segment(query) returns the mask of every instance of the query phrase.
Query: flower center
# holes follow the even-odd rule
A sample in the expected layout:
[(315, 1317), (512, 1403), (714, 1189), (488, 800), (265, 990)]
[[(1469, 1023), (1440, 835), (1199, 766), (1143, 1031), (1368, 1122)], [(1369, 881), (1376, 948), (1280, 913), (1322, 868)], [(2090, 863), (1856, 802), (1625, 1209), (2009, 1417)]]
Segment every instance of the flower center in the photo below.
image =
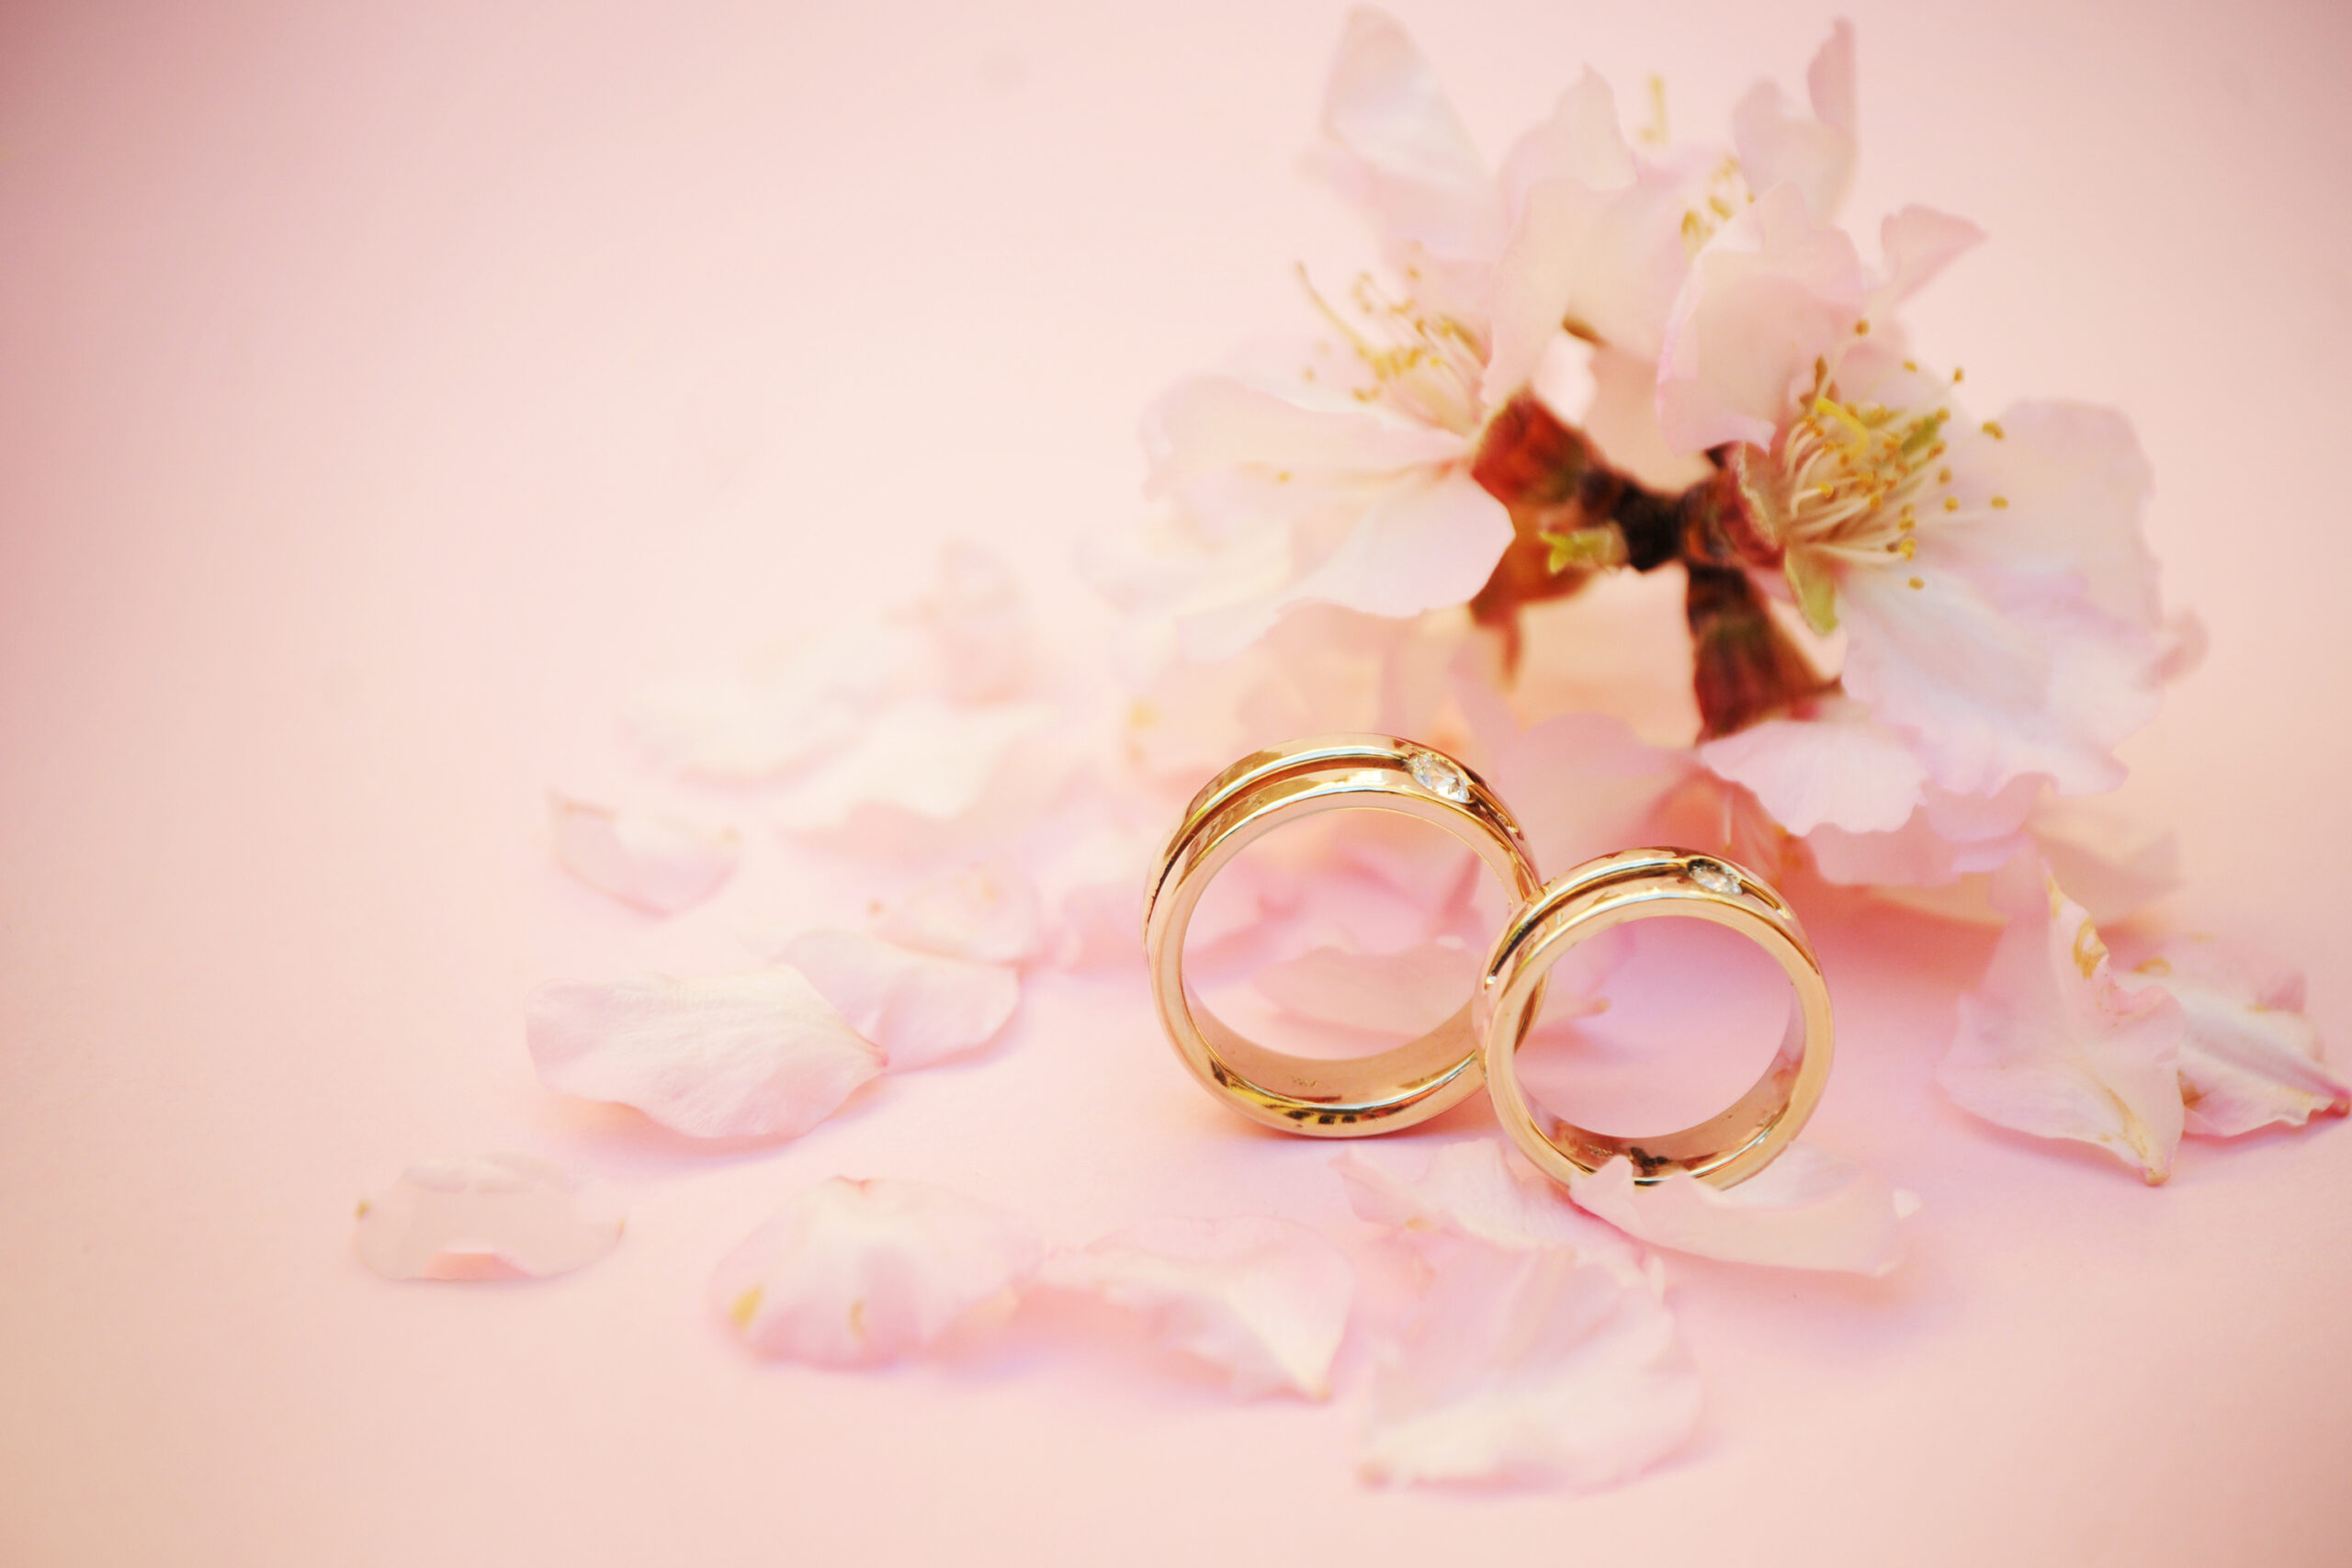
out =
[(1465, 435), (1476, 430), (1484, 418), (1479, 394), (1487, 348), (1482, 334), (1453, 316), (1423, 310), (1408, 295), (1400, 299), (1388, 296), (1368, 274), (1358, 274), (1345, 310), (1333, 306), (1306, 278), (1303, 267), (1300, 276), (1317, 309), (1335, 328), (1370, 376), (1371, 381), (1353, 389), (1353, 397), (1365, 403), (1387, 400), (1412, 419)]
[(1846, 400), (1817, 367), (1815, 389), (1798, 419), (1783, 432), (1777, 457), (1782, 486), (1782, 542), (1788, 547), (1860, 564), (1885, 564), (1890, 556), (1907, 561), (1917, 551), (1915, 534), (1922, 506), (1957, 510), (1957, 501), (1934, 494), (1952, 482), (1942, 430), (1953, 412), (1939, 400), (1900, 409)]

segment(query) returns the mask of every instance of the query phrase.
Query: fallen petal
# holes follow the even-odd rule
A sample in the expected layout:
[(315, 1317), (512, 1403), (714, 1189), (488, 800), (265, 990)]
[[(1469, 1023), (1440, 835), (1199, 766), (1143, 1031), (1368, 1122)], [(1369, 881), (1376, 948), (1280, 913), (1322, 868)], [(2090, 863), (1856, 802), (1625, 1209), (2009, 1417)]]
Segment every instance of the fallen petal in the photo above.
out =
[(1018, 1005), (1019, 975), (1008, 967), (920, 952), (858, 932), (826, 929), (803, 932), (783, 946), (779, 957), (804, 975), (859, 1034), (879, 1046), (891, 1071), (921, 1068), (985, 1043), (999, 1032)]
[(631, 704), (628, 721), (635, 737), (658, 760), (686, 773), (727, 781), (758, 781), (776, 776), (854, 737), (901, 672), (908, 658), (903, 637), (869, 624), (858, 624), (803, 649), (777, 665), (723, 676), (674, 680), (648, 688)]
[(990, 862), (962, 867), (914, 887), (888, 907), (877, 927), (879, 934), (890, 941), (930, 953), (994, 964), (1015, 964), (1033, 956), (1039, 947), (1041, 920), (1040, 899), (1035, 883), (1021, 870), (1001, 863)]
[(978, 1308), (1005, 1302), (1036, 1269), (1042, 1247), (1028, 1224), (976, 1200), (919, 1181), (834, 1178), (800, 1192), (725, 1258), (713, 1274), (712, 1303), (719, 1318), (753, 1354), (838, 1367), (872, 1366), (903, 1359), (922, 1350)]
[(1147, 1223), (1047, 1258), (1040, 1277), (1046, 1285), (1099, 1295), (1114, 1305), (1145, 1315), (1162, 1343), (1228, 1371), (1236, 1393), (1245, 1397), (1293, 1391), (1317, 1399), (1329, 1396), (1331, 1368), (1345, 1331), (1354, 1280), (1352, 1267), (1336, 1247), (1307, 1226), (1267, 1215), (1217, 1220), (1164, 1219)]
[(2270, 1124), (2303, 1125), (2312, 1115), (2344, 1115), (2352, 1111), (2352, 1085), (2325, 1065), (2317, 1029), (2304, 1013), (2303, 976), (2217, 939), (2182, 934), (2125, 955), (2137, 961), (2119, 978), (2126, 987), (2157, 988), (2177, 1000), (2187, 1020), (2178, 1066), (2188, 1133), (2231, 1137)]
[(1361, 1219), (1414, 1235), (1456, 1237), (1500, 1247), (1561, 1249), (1629, 1265), (1636, 1262), (1635, 1252), (1617, 1232), (1579, 1211), (1555, 1185), (1517, 1161), (1496, 1140), (1476, 1139), (1440, 1147), (1422, 1173), (1408, 1177), (1391, 1166), (1351, 1149), (1331, 1162), (1345, 1186), (1351, 1209)]
[(1012, 750), (1048, 723), (1052, 710), (1040, 704), (1005, 702), (967, 707), (937, 697), (913, 697), (890, 704), (875, 714), (862, 735), (835, 749), (783, 798), (776, 818), (787, 830), (814, 832), (842, 828), (862, 806), (890, 807), (934, 823), (958, 819), (978, 804)]
[(609, 1252), (621, 1235), (622, 1216), (584, 1199), (581, 1182), (558, 1166), (526, 1156), (507, 1154), (481, 1157), (428, 1160), (411, 1166), (389, 1190), (359, 1205), (356, 1238), (359, 1257), (374, 1272), (390, 1279), (473, 1280), (554, 1276), (583, 1267)]
[(1374, 1378), (1370, 1417), (1361, 1447), (1363, 1473), (1376, 1483), (1512, 1481), (1589, 1490), (1623, 1482), (1679, 1450), (1694, 1432), (1702, 1406), (1699, 1383), (1679, 1346), (1670, 1316), (1653, 1284), (1557, 1249), (1519, 1250), (1460, 1242), (1435, 1273), (1418, 1324)]
[(658, 915), (676, 914), (707, 899), (733, 874), (741, 856), (741, 837), (731, 829), (711, 830), (661, 817), (620, 812), (552, 793), (549, 799), (554, 851), (560, 863), (580, 880), (635, 908)]
[(2079, 1139), (2106, 1148), (2153, 1183), (2165, 1180), (2184, 1124), (2179, 1074), (2186, 1023), (2181, 1005), (2157, 987), (2127, 991), (2111, 974), (2107, 950), (2087, 913), (2042, 872), (2044, 897), (2023, 905), (2014, 891), (2001, 901), (2013, 913), (1979, 989), (1960, 998), (1957, 1037), (1938, 1070), (1939, 1082), (1957, 1103), (1991, 1122), (2041, 1136)]
[(542, 1084), (557, 1091), (630, 1105), (664, 1125), (694, 1137), (796, 1137), (828, 1117), (855, 1089), (883, 1070), (883, 1054), (853, 1030), (807, 977), (792, 968), (776, 968), (687, 981), (651, 974), (609, 983), (571, 982), (545, 985), (533, 994), (526, 1017), (526, 1041)]
[(1898, 1224), (1917, 1204), (1873, 1172), (1808, 1145), (1795, 1144), (1765, 1169), (1729, 1190), (1718, 1190), (1684, 1172), (1651, 1186), (1636, 1185), (1632, 1162), (1621, 1156), (1569, 1184), (1576, 1203), (1635, 1237), (1674, 1250), (1735, 1262), (1883, 1276), (1900, 1265), (1905, 1250)]

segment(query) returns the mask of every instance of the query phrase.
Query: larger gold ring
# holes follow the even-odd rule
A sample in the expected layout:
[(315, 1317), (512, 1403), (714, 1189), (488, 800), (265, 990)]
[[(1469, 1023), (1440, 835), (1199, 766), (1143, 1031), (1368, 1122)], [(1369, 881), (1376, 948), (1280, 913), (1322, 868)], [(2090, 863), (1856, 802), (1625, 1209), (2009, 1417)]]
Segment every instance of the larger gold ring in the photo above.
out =
[(1371, 1056), (1329, 1061), (1284, 1055), (1245, 1039), (1208, 1010), (1184, 980), (1184, 940), (1195, 907), (1214, 877), (1247, 846), (1279, 826), (1327, 811), (1368, 807), (1404, 814), (1440, 827), (1476, 851), (1518, 906), (1535, 895), (1542, 884), (1519, 826), (1485, 783), (1464, 765), (1427, 747), (1388, 736), (1349, 733), (1295, 740), (1244, 758), (1209, 782), (1192, 801), (1161, 858), (1146, 899), (1144, 933), (1155, 1004), (1180, 1058), (1203, 1085), (1247, 1117), (1270, 1126), (1317, 1136), (1345, 1137), (1401, 1129), (1442, 1112), (1476, 1090), (1482, 1077), (1472, 1002), (1421, 1038)]
[[(1814, 1109), (1829, 1074), (1834, 1032), (1827, 987), (1794, 911), (1774, 888), (1752, 873), (1718, 858), (1669, 849), (1648, 849), (1599, 857), (1557, 878), (1512, 917), (1489, 957), (1479, 998), (1486, 1073), (1497, 1114), (1510, 1137), (1537, 1166), (1563, 1183), (1622, 1156), (1632, 1161), (1636, 1182), (1653, 1183), (1685, 1170), (1717, 1187), (1728, 1187), (1761, 1170), (1798, 1134)], [(1618, 1137), (1595, 1134), (1531, 1108), (1516, 1071), (1516, 1055), (1540, 1005), (1545, 976), (1576, 944), (1627, 921), (1670, 916), (1696, 918), (1724, 926), (1754, 941), (1777, 961), (1794, 991), (1788, 1026), (1778, 1053), (1760, 1078), (1732, 1107), (1695, 1126), (1658, 1136)]]

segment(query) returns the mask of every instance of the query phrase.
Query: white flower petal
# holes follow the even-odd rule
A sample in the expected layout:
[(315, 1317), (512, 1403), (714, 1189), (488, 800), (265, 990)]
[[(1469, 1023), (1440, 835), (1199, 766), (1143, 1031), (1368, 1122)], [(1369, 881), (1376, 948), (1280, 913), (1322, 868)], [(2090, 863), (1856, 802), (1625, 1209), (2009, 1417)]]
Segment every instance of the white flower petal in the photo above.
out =
[(782, 967), (690, 981), (653, 974), (610, 983), (571, 982), (543, 986), (530, 998), (526, 1038), (541, 1082), (559, 1092), (631, 1105), (664, 1125), (695, 1137), (795, 1137), (824, 1119), (884, 1066), (881, 1053), (854, 1032), (799, 972)]
[(617, 1242), (622, 1226), (621, 1215), (584, 1195), (581, 1182), (557, 1166), (526, 1156), (505, 1154), (484, 1157), (436, 1159), (413, 1165), (384, 1192), (359, 1205), (356, 1240), (360, 1258), (374, 1272), (390, 1279), (470, 1280), (550, 1276), (573, 1270), (603, 1257)]
[(1586, 1491), (1627, 1480), (1682, 1449), (1696, 1428), (1701, 1408), (1700, 1384), (1679, 1344), (1670, 1315), (1652, 1284), (1556, 1249), (1518, 1250), (1457, 1242), (1437, 1269), (1418, 1323), (1392, 1359), (1376, 1371), (1361, 1455), (1365, 1478), (1382, 1483), (1492, 1481), (1547, 1483)]
[(1783, 184), (1767, 190), (1719, 230), (1693, 261), (1669, 321), (1661, 355), (1658, 408), (1661, 427), (1670, 446), (1692, 453), (1735, 440), (1770, 446), (1797, 392), (1809, 384), (1815, 360), (1850, 337), (1870, 293), (1871, 280), (1846, 232), (1814, 220), (1795, 186)]
[(2162, 628), (2155, 561), (2143, 535), (2143, 519), (2153, 490), (2153, 470), (2127, 418), (2109, 407), (2054, 400), (2013, 403), (1996, 423), (1999, 438), (1984, 430), (1953, 433), (1954, 466), (1974, 491), (2002, 497), (2007, 504), (1962, 528), (1939, 531), (1939, 546), (1986, 569), (2061, 576), (2078, 584), (2092, 607), (2143, 632), (2155, 636)]
[(1051, 709), (1038, 703), (1007, 703), (968, 707), (928, 696), (895, 702), (875, 714), (862, 736), (834, 750), (783, 797), (775, 813), (780, 825), (793, 832), (816, 832), (846, 827), (862, 808), (881, 807), (932, 823), (954, 822), (978, 806), (1011, 752), (1051, 721)]
[(1826, 823), (1809, 832), (1804, 841), (1823, 879), (1844, 886), (1886, 888), (1942, 887), (1970, 874), (1993, 871), (2009, 863), (2029, 841), (2022, 827), (2046, 781), (2027, 775), (1991, 797), (1961, 796), (1928, 785), (1920, 805), (1900, 827), (1886, 832), (1852, 832)]
[(1039, 948), (1042, 915), (1037, 887), (1024, 872), (1003, 862), (985, 862), (959, 867), (919, 885), (890, 902), (878, 923), (878, 935), (902, 945), (939, 954), (992, 964), (1016, 964), (1034, 955)]
[(1926, 771), (1902, 736), (1871, 722), (1858, 704), (1831, 702), (1805, 719), (1771, 719), (1697, 748), (1700, 760), (1715, 774), (1747, 787), (1784, 829), (1802, 836), (1826, 823), (1850, 832), (1888, 832), (1902, 827), (1923, 802)]
[(552, 793), (549, 801), (554, 852), (559, 863), (582, 881), (640, 910), (663, 915), (678, 913), (706, 900), (733, 874), (741, 856), (741, 838), (732, 829), (708, 829), (661, 817), (620, 812)]
[(1840, 19), (1808, 69), (1810, 116), (1794, 113), (1776, 84), (1759, 82), (1739, 103), (1734, 115), (1734, 140), (1742, 169), (1751, 189), (1761, 195), (1787, 181), (1794, 184), (1816, 221), (1830, 221), (1850, 187), (1855, 162), (1855, 72), (1853, 33), (1850, 24)]
[(1340, 189), (1362, 207), (1382, 232), (1392, 262), (1402, 265), (1418, 250), (1442, 264), (1490, 257), (1499, 240), (1500, 203), (1484, 163), (1429, 65), (1407, 34), (1391, 17), (1367, 7), (1351, 11), (1326, 88), (1322, 124), (1335, 152), (1326, 165)]
[(1957, 1103), (1986, 1120), (2039, 1136), (2076, 1139), (2103, 1146), (2154, 1184), (2166, 1179), (2184, 1123), (2179, 1073), (2186, 1023), (2181, 1005), (2154, 987), (2133, 993), (2117, 983), (2096, 926), (2044, 874), (2044, 897), (2028, 903), (2020, 895), (2005, 900), (2014, 912), (1979, 988), (1960, 999), (1957, 1038), (1938, 1070), (1938, 1081)]
[(1889, 304), (1899, 303), (1915, 294), (1958, 257), (1985, 240), (1984, 230), (1969, 220), (1923, 206), (1910, 205), (1883, 219), (1881, 230), (1883, 297)]
[(1636, 1253), (1619, 1234), (1584, 1213), (1552, 1182), (1516, 1160), (1497, 1141), (1481, 1138), (1438, 1148), (1422, 1173), (1408, 1177), (1390, 1165), (1353, 1150), (1343, 1152), (1331, 1162), (1359, 1218), (1416, 1236), (1451, 1236), (1509, 1248), (1561, 1248), (1629, 1267), (1637, 1263)]
[(1123, 1230), (1082, 1248), (1049, 1256), (1039, 1278), (1047, 1285), (1096, 1294), (1117, 1306), (1147, 1315), (1163, 1343), (1229, 1371), (1235, 1392), (1246, 1397), (1287, 1391), (1319, 1399), (1329, 1395), (1331, 1367), (1344, 1334), (1354, 1284), (1352, 1267), (1336, 1247), (1307, 1226), (1268, 1215), (1213, 1220), (1162, 1219)]
[(1355, 1030), (1414, 1038), (1440, 1025), (1466, 1005), (1476, 988), (1481, 960), (1464, 947), (1432, 942), (1385, 953), (1354, 953), (1326, 945), (1261, 968), (1251, 981), (1256, 989), (1283, 1010), (1297, 1016)]
[(1143, 438), (1151, 466), (1150, 490), (1160, 494), (1186, 491), (1205, 477), (1246, 465), (1317, 479), (1369, 479), (1458, 461), (1468, 456), (1463, 436), (1386, 411), (1385, 404), (1314, 407), (1300, 389), (1263, 388), (1227, 375), (1206, 374), (1183, 378), (1165, 390), (1146, 413)]
[(1621, 1156), (1591, 1175), (1572, 1179), (1569, 1191), (1579, 1205), (1633, 1235), (1662, 1247), (1734, 1262), (1882, 1276), (1900, 1265), (1905, 1250), (1898, 1222), (1917, 1206), (1875, 1173), (1801, 1142), (1791, 1146), (1762, 1171), (1725, 1191), (1683, 1172), (1653, 1186), (1637, 1186), (1632, 1163)]
[(2187, 1025), (2178, 1062), (2188, 1133), (2232, 1137), (2271, 1124), (2302, 1125), (2313, 1115), (2344, 1115), (2352, 1111), (2352, 1084), (2325, 1065), (2317, 1029), (2304, 1013), (2303, 976), (2209, 936), (2177, 935), (2148, 946), (2128, 948), (2122, 957), (2132, 965), (2119, 980), (2127, 987), (2163, 990), (2181, 1004)]
[(997, 1036), (1019, 1003), (1019, 977), (1012, 968), (920, 952), (853, 931), (820, 930), (802, 933), (785, 944), (777, 956), (804, 975), (860, 1035), (880, 1046), (890, 1071), (911, 1071), (976, 1048)]
[(713, 1275), (712, 1302), (718, 1315), (752, 1353), (829, 1366), (872, 1366), (903, 1359), (924, 1349), (977, 1310), (1003, 1303), (1034, 1274), (1043, 1249), (1026, 1224), (970, 1198), (919, 1181), (834, 1178), (798, 1193), (723, 1259)]
[(1325, 603), (1384, 617), (1402, 617), (1465, 602), (1482, 587), (1513, 536), (1508, 510), (1464, 470), (1439, 474), (1430, 481), (1390, 485), (1369, 507), (1332, 553), (1282, 595), (1282, 604)]

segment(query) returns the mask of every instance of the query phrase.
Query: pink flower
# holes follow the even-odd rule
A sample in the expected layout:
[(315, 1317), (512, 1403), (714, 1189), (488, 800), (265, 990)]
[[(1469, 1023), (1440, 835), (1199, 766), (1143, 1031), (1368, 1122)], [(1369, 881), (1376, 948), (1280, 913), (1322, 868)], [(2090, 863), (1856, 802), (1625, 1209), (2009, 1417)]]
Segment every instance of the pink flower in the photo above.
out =
[[(2123, 777), (2113, 748), (2154, 715), (2164, 650), (2154, 570), (2140, 533), (2149, 474), (2128, 424), (2113, 412), (2068, 403), (2028, 402), (1981, 423), (1963, 413), (1952, 378), (1930, 375), (1904, 348), (1894, 309), (1981, 235), (1971, 224), (1916, 207), (1883, 225), (1881, 267), (1866, 268), (1849, 237), (1818, 219), (1795, 184), (1781, 185), (1724, 227), (1694, 261), (1670, 326), (1657, 389), (1661, 425), (1679, 446), (1716, 449), (1736, 488), (1734, 528), (1741, 551), (1820, 633), (1846, 632), (1842, 687), (1854, 703), (1713, 743), (1706, 761), (1747, 785), (1793, 829), (1887, 834), (1932, 816), (1951, 797), (2003, 803), (2004, 826), (1974, 825), (1978, 841), (2016, 831), (2043, 784), (2066, 795), (2104, 792)], [(1810, 728), (1815, 716), (1847, 727), (1834, 739)]]

